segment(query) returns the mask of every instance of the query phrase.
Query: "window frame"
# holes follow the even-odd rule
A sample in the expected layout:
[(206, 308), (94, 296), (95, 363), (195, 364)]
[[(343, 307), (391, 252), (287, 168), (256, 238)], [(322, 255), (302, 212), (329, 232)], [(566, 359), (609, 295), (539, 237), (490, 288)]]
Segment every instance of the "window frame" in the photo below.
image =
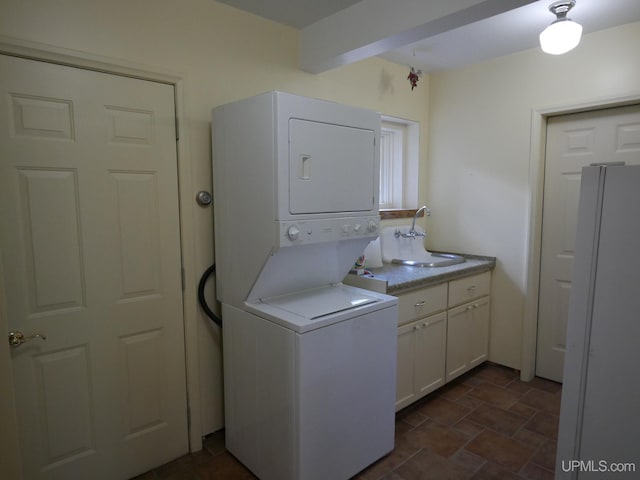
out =
[[(419, 122), (383, 115), (382, 120), (380, 142), (380, 179), (381, 185), (379, 211), (382, 219), (397, 218), (406, 218), (414, 215), (418, 204), (419, 139)], [(387, 183), (387, 189), (391, 200), (385, 202), (384, 193), (385, 173), (384, 169), (391, 173), (392, 177)], [(392, 154), (395, 165), (386, 165), (383, 156)], [(383, 140), (383, 135), (390, 135), (393, 139), (393, 146)]]

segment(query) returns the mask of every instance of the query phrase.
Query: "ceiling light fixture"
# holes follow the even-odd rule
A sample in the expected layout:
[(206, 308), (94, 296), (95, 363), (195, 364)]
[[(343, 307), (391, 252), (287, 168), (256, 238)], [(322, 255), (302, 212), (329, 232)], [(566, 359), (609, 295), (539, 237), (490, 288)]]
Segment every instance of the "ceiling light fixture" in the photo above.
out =
[(552, 3), (548, 9), (557, 16), (556, 20), (547, 27), (539, 36), (541, 48), (546, 53), (557, 55), (563, 54), (573, 49), (579, 44), (582, 32), (582, 26), (566, 17), (567, 13), (575, 6), (575, 0), (565, 0)]

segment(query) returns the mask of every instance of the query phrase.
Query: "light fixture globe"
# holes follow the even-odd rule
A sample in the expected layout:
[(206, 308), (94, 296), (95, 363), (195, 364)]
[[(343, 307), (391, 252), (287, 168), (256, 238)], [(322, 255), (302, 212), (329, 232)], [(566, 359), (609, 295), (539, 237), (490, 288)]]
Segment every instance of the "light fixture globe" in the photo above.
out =
[(564, 19), (553, 23), (542, 32), (539, 37), (542, 50), (546, 53), (556, 55), (564, 54), (577, 46), (580, 42), (582, 31), (582, 26), (568, 19)]
[(555, 55), (559, 55), (568, 52), (577, 46), (580, 42), (582, 31), (582, 26), (566, 17), (567, 14), (575, 4), (575, 0), (569, 0), (555, 2), (549, 6), (549, 10), (556, 15), (557, 19), (542, 32), (539, 37), (541, 48), (544, 52)]

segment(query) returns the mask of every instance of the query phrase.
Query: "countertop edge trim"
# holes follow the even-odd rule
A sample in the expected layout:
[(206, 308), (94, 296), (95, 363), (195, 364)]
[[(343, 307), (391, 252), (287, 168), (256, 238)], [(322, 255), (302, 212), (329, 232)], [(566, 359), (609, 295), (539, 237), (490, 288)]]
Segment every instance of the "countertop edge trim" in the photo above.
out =
[(402, 294), (414, 290), (447, 282), (475, 274), (487, 271), (491, 271), (495, 269), (495, 263), (473, 266), (466, 269), (454, 272), (448, 272), (441, 275), (425, 279), (413, 280), (387, 287), (387, 294), (393, 295)]

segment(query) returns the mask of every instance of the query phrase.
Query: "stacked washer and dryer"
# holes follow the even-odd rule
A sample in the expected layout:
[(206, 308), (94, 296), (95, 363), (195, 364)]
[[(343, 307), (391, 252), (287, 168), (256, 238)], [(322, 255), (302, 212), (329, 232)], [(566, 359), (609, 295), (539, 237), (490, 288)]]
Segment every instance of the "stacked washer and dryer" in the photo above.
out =
[(271, 92), (215, 108), (212, 117), (217, 296), (222, 305), (226, 448), (262, 480), (346, 480), (392, 450), (394, 446), (397, 328), (397, 298), (344, 285), (342, 280), (369, 242), (378, 236), (379, 147), (380, 115), (371, 111), (278, 92)]

